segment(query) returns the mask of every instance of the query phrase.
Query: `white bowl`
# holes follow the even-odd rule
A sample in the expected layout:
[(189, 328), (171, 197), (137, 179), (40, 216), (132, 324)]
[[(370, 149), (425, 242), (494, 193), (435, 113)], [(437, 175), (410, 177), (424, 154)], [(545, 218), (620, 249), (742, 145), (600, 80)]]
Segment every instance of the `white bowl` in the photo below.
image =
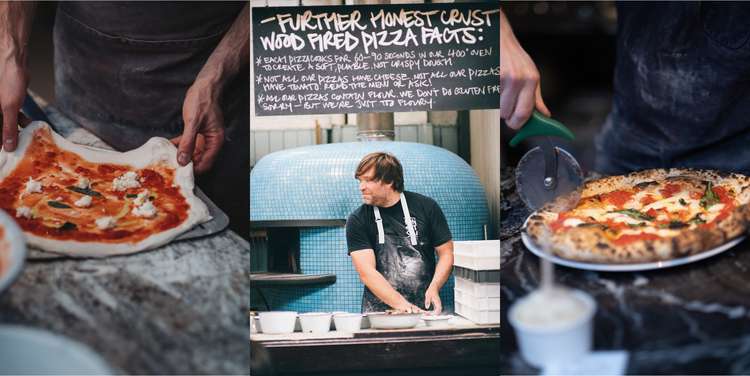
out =
[(21, 230), (14, 220), (4, 211), (0, 209), (0, 225), (3, 229), (4, 234), (0, 238), (0, 293), (8, 288), (20, 274), (24, 266), (26, 257), (27, 250), (25, 238)]
[[(524, 308), (539, 312), (536, 308), (528, 306), (531, 301), (540, 302), (538, 292), (534, 292), (521, 299), (510, 308), (508, 315), (508, 321), (514, 328), (522, 357), (531, 365), (541, 368), (554, 363), (567, 363), (572, 362), (591, 351), (592, 343), (592, 329), (593, 319), (596, 309), (596, 302), (587, 294), (578, 290), (570, 290), (569, 297), (575, 300), (575, 305), (580, 308), (566, 319), (560, 318), (553, 318), (547, 322), (543, 320), (533, 320), (521, 317), (521, 312)], [(564, 304), (547, 304), (547, 310), (541, 311), (542, 315), (552, 307), (558, 308)]]
[(100, 375), (113, 374), (114, 372), (101, 357), (86, 346), (63, 336), (44, 330), (27, 327), (11, 325), (2, 325), (0, 331), (0, 374), (32, 374), (41, 375), (45, 374), (54, 375), (66, 374), (87, 375)]
[(399, 313), (397, 314), (381, 312), (367, 313), (368, 320), (369, 319), (371, 328), (376, 329), (406, 329), (415, 327), (419, 322), (422, 313)]
[[(346, 314), (349, 312), (343, 311), (336, 311), (332, 312), (332, 318), (336, 318), (335, 317), (336, 315), (341, 314)], [(336, 330), (335, 324), (335, 320), (333, 319), (331, 321), (330, 330)]]
[(362, 324), (362, 314), (354, 313), (336, 313), (333, 317), (337, 331), (346, 332), (356, 332), (360, 331)]
[(262, 332), (266, 334), (284, 334), (293, 333), (297, 316), (297, 312), (289, 311), (271, 311), (267, 312), (259, 312), (259, 318), (260, 328), (262, 328)]
[(454, 317), (451, 315), (423, 315), (421, 318), (425, 323), (427, 327), (441, 327), (448, 326), (450, 319)]
[(299, 318), (302, 331), (306, 333), (327, 333), (330, 329), (331, 319), (332, 313), (319, 313), (304, 313), (299, 315)]

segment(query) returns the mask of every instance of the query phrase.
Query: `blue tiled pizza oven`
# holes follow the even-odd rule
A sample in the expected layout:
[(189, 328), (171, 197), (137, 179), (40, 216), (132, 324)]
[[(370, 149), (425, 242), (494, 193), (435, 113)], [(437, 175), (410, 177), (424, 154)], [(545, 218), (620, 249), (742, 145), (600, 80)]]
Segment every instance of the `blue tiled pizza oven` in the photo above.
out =
[[(458, 156), (444, 149), (426, 144), (399, 142), (355, 142), (319, 145), (290, 149), (270, 154), (260, 160), (251, 173), (251, 221), (300, 221), (343, 220), (362, 203), (354, 173), (360, 159), (370, 152), (385, 151), (392, 153), (401, 161), (404, 169), (405, 189), (434, 198), (444, 212), (455, 240), (481, 240), (484, 235), (484, 225), (488, 224), (488, 210), (484, 189), (471, 167)], [(363, 287), (347, 255), (344, 227), (300, 227), (300, 269), (303, 274), (335, 274), (337, 279), (334, 285), (294, 288), (266, 288), (263, 292), (274, 310), (315, 311), (340, 311), (359, 312)], [(453, 310), (453, 278), (440, 291), (445, 310)]]

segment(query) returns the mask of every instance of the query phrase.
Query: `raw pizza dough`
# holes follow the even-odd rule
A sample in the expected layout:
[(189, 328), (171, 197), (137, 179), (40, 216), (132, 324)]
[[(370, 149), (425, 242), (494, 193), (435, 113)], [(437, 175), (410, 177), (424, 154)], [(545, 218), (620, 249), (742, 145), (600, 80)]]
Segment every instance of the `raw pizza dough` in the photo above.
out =
[(72, 143), (56, 133), (45, 122), (34, 122), (20, 131), (18, 148), (12, 153), (0, 151), (0, 207), (16, 220), (31, 246), (47, 251), (75, 257), (100, 257), (133, 253), (163, 245), (194, 226), (210, 219), (207, 206), (193, 194), (194, 182), (192, 163), (181, 167), (176, 160), (177, 149), (167, 139), (154, 137), (137, 149), (123, 153), (89, 147)]
[(525, 230), (536, 243), (550, 250), (559, 257), (579, 261), (598, 263), (639, 263), (674, 259), (709, 250), (745, 233), (750, 219), (750, 178), (744, 175), (707, 170), (675, 169), (646, 170), (621, 176), (608, 177), (588, 182), (582, 188), (577, 206), (571, 210), (557, 212), (554, 208), (570, 198), (564, 196), (529, 216)]

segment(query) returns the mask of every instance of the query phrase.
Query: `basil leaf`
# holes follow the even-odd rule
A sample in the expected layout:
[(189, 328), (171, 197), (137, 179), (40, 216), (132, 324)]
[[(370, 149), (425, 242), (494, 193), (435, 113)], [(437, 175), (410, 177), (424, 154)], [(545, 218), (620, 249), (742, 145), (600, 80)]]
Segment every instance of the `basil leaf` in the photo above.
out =
[(701, 217), (701, 213), (699, 213), (694, 217), (687, 222), (690, 224), (704, 224), (707, 222)]
[(645, 222), (641, 222), (637, 224), (629, 223), (627, 225), (632, 228), (643, 227), (647, 226)]
[(605, 225), (600, 223), (593, 223), (585, 222), (587, 223), (582, 223), (577, 225), (576, 227), (599, 227), (603, 229), (605, 229), (609, 227)]
[(81, 188), (74, 186), (67, 186), (68, 189), (81, 194), (97, 197), (102, 197), (101, 193), (94, 191), (89, 188), (83, 189), (85, 188)]
[(686, 227), (690, 226), (689, 225), (683, 222), (675, 220), (671, 220), (668, 224), (661, 224), (660, 223), (659, 228), (673, 229), (678, 229)]
[(56, 208), (65, 209), (72, 208), (68, 205), (57, 201), (50, 200), (49, 202), (48, 200), (48, 205)]
[(126, 194), (126, 197), (129, 198), (136, 198), (137, 196), (137, 194)]
[(73, 223), (69, 222), (66, 221), (63, 225), (58, 228), (59, 230), (64, 231), (75, 230), (77, 227), (77, 225)]
[(680, 204), (684, 206), (687, 206), (688, 205), (686, 201), (684, 199), (680, 198), (679, 201)]
[(617, 210), (608, 212), (611, 213), (617, 213), (624, 214), (632, 218), (637, 219), (649, 221), (651, 221), (655, 218), (651, 216), (640, 212), (634, 209), (625, 209), (621, 210)]
[(712, 183), (708, 180), (706, 189), (703, 196), (700, 201), (701, 207), (707, 209), (713, 205), (719, 203), (720, 201), (719, 197), (712, 190)]

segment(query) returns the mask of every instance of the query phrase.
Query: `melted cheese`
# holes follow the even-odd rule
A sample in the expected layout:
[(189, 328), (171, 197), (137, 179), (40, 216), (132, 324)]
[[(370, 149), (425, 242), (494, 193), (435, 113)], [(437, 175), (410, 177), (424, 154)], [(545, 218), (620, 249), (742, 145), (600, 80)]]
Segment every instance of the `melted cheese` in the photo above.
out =
[(89, 189), (90, 187), (90, 181), (88, 178), (82, 177), (81, 177), (75, 185), (75, 187), (82, 189)]
[(121, 176), (114, 179), (112, 183), (113, 187), (115, 191), (122, 191), (126, 190), (130, 188), (136, 188), (140, 187), (140, 182), (138, 181), (138, 177), (136, 173), (130, 170)]
[(16, 217), (23, 218), (28, 218), (28, 219), (32, 218), (32, 213), (30, 208), (25, 206), (21, 206), (16, 209)]
[(42, 192), (42, 185), (40, 181), (37, 181), (30, 177), (29, 177), (27, 182), (25, 184), (25, 188), (24, 193), (29, 194), (34, 193), (38, 193)]
[(103, 230), (109, 229), (114, 227), (116, 223), (116, 219), (110, 216), (106, 216), (104, 217), (96, 218), (95, 223), (98, 229)]
[(83, 207), (83, 208), (91, 206), (92, 200), (91, 196), (85, 195), (81, 197), (81, 198), (74, 202), (74, 205), (78, 207)]
[(132, 213), (136, 216), (140, 217), (151, 218), (156, 215), (156, 209), (154, 205), (149, 201), (147, 201), (141, 205), (133, 208)]

